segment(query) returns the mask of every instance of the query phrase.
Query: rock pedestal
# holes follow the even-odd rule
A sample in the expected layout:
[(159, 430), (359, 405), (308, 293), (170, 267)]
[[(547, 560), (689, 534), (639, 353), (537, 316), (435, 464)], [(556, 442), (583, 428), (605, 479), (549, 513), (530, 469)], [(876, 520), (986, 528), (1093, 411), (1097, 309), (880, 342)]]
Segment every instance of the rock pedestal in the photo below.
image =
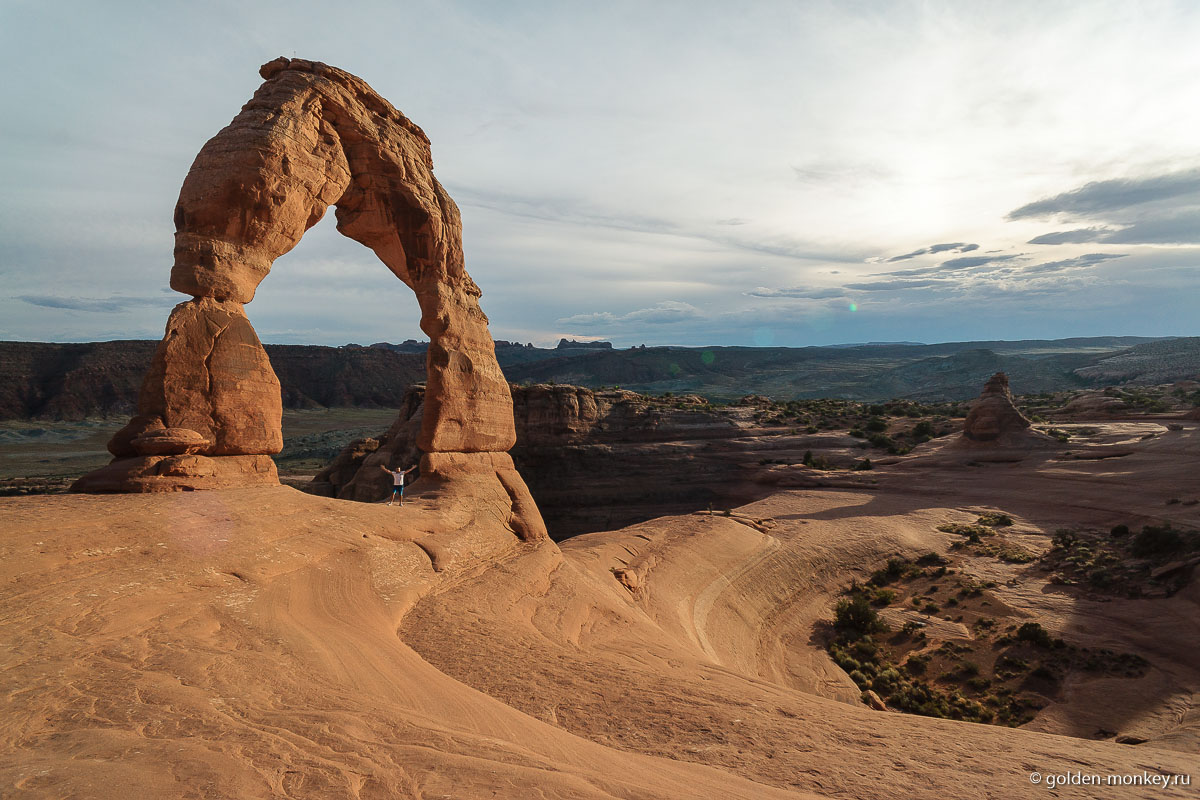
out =
[(464, 269), (459, 210), (432, 173), (431, 145), (424, 132), (357, 77), (319, 62), (280, 58), (260, 68), (265, 81), (233, 121), (202, 148), (185, 179), (174, 214), (176, 229), (172, 288), (193, 298), (174, 309), (140, 393), (137, 416), (108, 443), (115, 462), (78, 480), (75, 491), (169, 491), (278, 482), (270, 456), (282, 448), (280, 387), (244, 309), (272, 265), (335, 205), (339, 232), (371, 248), (389, 269), (415, 292), (422, 313), (421, 328), (429, 337), (426, 398), (417, 443), (428, 461), (428, 477), (472, 470), (489, 475), (500, 497), (507, 497), (525, 539), (545, 535), (531, 497), (505, 452), (516, 442), (510, 391), (496, 360), (487, 320), (478, 303), (481, 292)]

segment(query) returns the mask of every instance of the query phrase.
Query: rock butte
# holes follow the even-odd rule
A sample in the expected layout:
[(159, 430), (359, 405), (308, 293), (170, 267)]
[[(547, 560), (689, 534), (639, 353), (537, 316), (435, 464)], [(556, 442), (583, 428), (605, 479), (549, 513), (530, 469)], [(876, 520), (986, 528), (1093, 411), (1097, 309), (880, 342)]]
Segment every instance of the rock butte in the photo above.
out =
[(1028, 437), (1045, 438), (1031, 430), (1031, 422), (1021, 414), (1014, 404), (1007, 376), (1004, 372), (997, 372), (988, 380), (979, 398), (973, 403), (964, 423), (962, 439), (972, 443), (1008, 443), (1015, 438), (1020, 439)]
[(512, 529), (525, 539), (544, 538), (546, 527), (507, 451), (516, 443), (511, 396), (495, 357), (487, 319), (477, 303), (481, 293), (464, 268), (459, 210), (432, 173), (430, 143), (424, 132), (357, 77), (319, 62), (279, 58), (259, 69), (265, 81), (230, 124), (204, 145), (185, 179), (174, 214), (176, 229), (170, 287), (193, 298), (175, 307), (140, 392), (137, 415), (108, 443), (115, 461), (75, 482), (79, 492), (146, 492), (227, 488), (279, 482), (271, 456), (282, 448), (280, 386), (264, 350), (243, 310), (277, 257), (287, 253), (333, 204), (339, 232), (371, 248), (385, 265), (415, 293), (422, 313), (420, 327), (431, 338), (427, 358), (427, 397), (417, 442), (421, 452), (421, 478), (414, 487), (462, 502), (504, 505)]

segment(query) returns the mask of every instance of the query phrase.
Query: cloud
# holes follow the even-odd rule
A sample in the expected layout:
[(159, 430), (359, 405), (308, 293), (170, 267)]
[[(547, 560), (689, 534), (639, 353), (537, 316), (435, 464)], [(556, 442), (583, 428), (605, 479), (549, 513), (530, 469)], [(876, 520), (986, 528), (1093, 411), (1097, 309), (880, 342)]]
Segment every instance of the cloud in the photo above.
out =
[(1159, 213), (1142, 218), (1119, 227), (1096, 227), (1066, 231), (1042, 235), (1030, 240), (1030, 244), (1095, 243), (1177, 245), (1189, 245), (1200, 244), (1200, 207), (1179, 210), (1173, 213)]
[(863, 283), (847, 284), (845, 288), (863, 291), (888, 291), (949, 285), (946, 281), (934, 279), (918, 280), (908, 280), (899, 279)]
[(1066, 271), (1085, 268), (1111, 260), (1125, 257), (1128, 254), (1114, 253), (1093, 253), (1079, 256), (1074, 258), (1043, 263), (1026, 267), (1022, 270), (1023, 274), (1035, 274)]
[(558, 319), (557, 323), (563, 325), (587, 325), (629, 323), (668, 324), (689, 321), (702, 315), (698, 308), (688, 303), (679, 301), (661, 301), (653, 306), (629, 312), (622, 315), (616, 315), (609, 312), (600, 312), (585, 314), (578, 314)]
[(886, 179), (894, 172), (880, 163), (857, 161), (824, 160), (811, 162), (800, 166), (793, 165), (792, 169), (796, 179), (802, 183), (822, 184), (827, 183), (843, 183), (856, 184), (871, 183)]
[(47, 295), (18, 295), (16, 299), (40, 307), (91, 312), (118, 312), (140, 307), (173, 305), (183, 299), (180, 295), (148, 297), (112, 296), (108, 298), (94, 299), (63, 297)]
[(765, 298), (792, 298), (825, 299), (843, 296), (845, 291), (837, 288), (815, 289), (808, 289), (800, 287), (777, 288), (763, 287), (758, 287), (750, 291), (743, 293), (747, 296)]
[(1200, 194), (1200, 168), (1179, 172), (1132, 179), (1115, 179), (1091, 182), (1077, 189), (1027, 204), (1009, 213), (1006, 219), (1013, 220), (1048, 217), (1060, 214), (1082, 217), (1104, 217), (1111, 212), (1125, 210), (1151, 203)]
[(1112, 229), (1101, 227), (1090, 227), (1043, 234), (1028, 241), (1028, 244), (1043, 244), (1052, 245), (1072, 243), (1083, 243), (1100, 241), (1105, 234), (1109, 233)]
[(948, 270), (953, 271), (974, 268), (992, 263), (1010, 261), (1019, 257), (1023, 254), (1010, 254), (1008, 255), (984, 256), (974, 256), (951, 259), (942, 263), (939, 267), (940, 270)]
[(904, 254), (887, 259), (888, 263), (906, 260), (925, 254), (936, 254), (949, 251), (964, 253), (979, 249), (979, 244), (956, 242), (954, 243), (939, 243)]
[(935, 254), (947, 251), (954, 251), (964, 253), (979, 249), (979, 244), (969, 243), (960, 243), (949, 243), (937, 244), (930, 246), (929, 251), (931, 254)]
[[(647, 214), (609, 212), (572, 198), (543, 196), (523, 196), (477, 189), (456, 184), (447, 184), (459, 205), (480, 208), (507, 215), (546, 222), (576, 225), (589, 228), (605, 228), (621, 231), (687, 238), (741, 251), (807, 261), (816, 260), (849, 263), (861, 260), (860, 256), (837, 249), (817, 247), (786, 235), (736, 235), (713, 229), (712, 224), (671, 220)], [(734, 217), (721, 220), (715, 224), (723, 228), (735, 228), (749, 224), (749, 220)]]
[(921, 248), (906, 254), (900, 255), (887, 259), (888, 263), (912, 259), (917, 256), (926, 254), (931, 251), (927, 248)]

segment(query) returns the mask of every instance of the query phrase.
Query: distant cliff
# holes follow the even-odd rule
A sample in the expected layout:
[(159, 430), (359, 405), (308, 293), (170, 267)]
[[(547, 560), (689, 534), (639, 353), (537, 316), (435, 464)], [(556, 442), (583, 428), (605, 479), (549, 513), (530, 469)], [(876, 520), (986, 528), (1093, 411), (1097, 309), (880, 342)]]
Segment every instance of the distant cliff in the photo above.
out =
[[(875, 402), (896, 398), (927, 401), (972, 399), (989, 376), (1003, 370), (1024, 394), (1125, 384), (1145, 385), (1200, 378), (1200, 338), (1150, 339), (1135, 337), (1095, 337), (1082, 339), (972, 342), (917, 345), (905, 343), (834, 347), (782, 348), (718, 347), (701, 348), (661, 347), (614, 349), (606, 342), (581, 343), (565, 340), (553, 349), (498, 340), (495, 354), (507, 378), (514, 383), (573, 384), (597, 389), (614, 385), (646, 394), (699, 394), (721, 401), (759, 393), (780, 400), (830, 397)], [(133, 340), (78, 344), (0, 342), (0, 419), (36, 418), (73, 420), (91, 416), (125, 416), (133, 410), (139, 386), (157, 343)], [(412, 340), (403, 343), (340, 347), (271, 345), (265, 346), (281, 382), (285, 407), (401, 407), (407, 386), (424, 381), (425, 342)]]
[[(136, 405), (138, 390), (158, 343), (148, 339), (91, 343), (52, 343), (0, 342), (0, 419), (48, 419), (75, 420), (87, 417), (131, 415)], [(334, 407), (399, 407), (409, 386), (424, 381), (424, 356), (371, 348), (274, 345), (265, 347), (281, 383), (285, 408)]]

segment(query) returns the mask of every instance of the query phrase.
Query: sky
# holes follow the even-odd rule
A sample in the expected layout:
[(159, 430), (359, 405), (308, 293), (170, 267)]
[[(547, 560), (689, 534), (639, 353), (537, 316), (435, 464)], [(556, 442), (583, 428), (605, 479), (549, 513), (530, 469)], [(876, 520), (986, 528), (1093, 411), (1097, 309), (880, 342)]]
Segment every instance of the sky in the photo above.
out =
[[(174, 201), (199, 147), (232, 119), (261, 82), (258, 66), (280, 55), (324, 61), (360, 76), (424, 129), (433, 143), (435, 173), (462, 210), (467, 268), (479, 285), (494, 337), (546, 346), (564, 337), (637, 345), (813, 345), (876, 341), (954, 341), (1112, 335), (1200, 335), (1200, 102), (1200, 2), (1073, 2), (702, 2), (225, 2), (0, 0), (0, 339), (54, 341), (160, 338), (171, 306), (188, 298), (169, 290)], [(338, 234), (331, 213), (275, 264), (246, 313), (265, 342), (340, 345), (421, 338), (415, 297), (366, 248)]]

